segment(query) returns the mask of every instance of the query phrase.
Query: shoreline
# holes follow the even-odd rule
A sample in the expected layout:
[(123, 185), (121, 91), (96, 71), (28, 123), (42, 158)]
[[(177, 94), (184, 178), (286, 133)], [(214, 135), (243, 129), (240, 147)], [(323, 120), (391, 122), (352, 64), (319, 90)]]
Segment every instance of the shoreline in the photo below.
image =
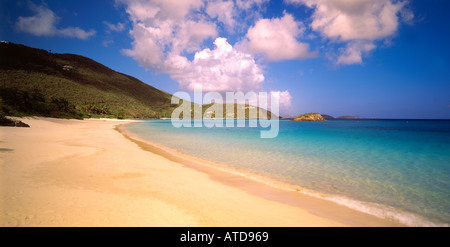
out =
[[(146, 140), (125, 129), (125, 125), (132, 124), (132, 123), (117, 125), (114, 129), (122, 134), (127, 139), (134, 142), (142, 149), (162, 156), (170, 160), (184, 165), (185, 166), (207, 174), (213, 179), (228, 186), (232, 186), (268, 200), (274, 201), (308, 210), (308, 212), (341, 222), (350, 226), (407, 226), (398, 222), (378, 217), (341, 204), (332, 200), (337, 198), (329, 197), (318, 192), (308, 190), (295, 185), (289, 184), (250, 172), (241, 170), (230, 166), (219, 164), (183, 153), (175, 149)], [(361, 203), (347, 198), (342, 199), (356, 203)], [(352, 219), (346, 215), (351, 215)], [(362, 203), (361, 206), (367, 206)], [(358, 224), (352, 225), (358, 222)]]
[(290, 191), (283, 191), (255, 181), (205, 165), (187, 164), (182, 160), (172, 160), (143, 148), (114, 129), (119, 125), (127, 124), (137, 121), (88, 119), (84, 120), (72, 120), (45, 118), (28, 118), (22, 120), (29, 124), (30, 128), (0, 127), (0, 226), (401, 226), (396, 223), (370, 216), (331, 202)]

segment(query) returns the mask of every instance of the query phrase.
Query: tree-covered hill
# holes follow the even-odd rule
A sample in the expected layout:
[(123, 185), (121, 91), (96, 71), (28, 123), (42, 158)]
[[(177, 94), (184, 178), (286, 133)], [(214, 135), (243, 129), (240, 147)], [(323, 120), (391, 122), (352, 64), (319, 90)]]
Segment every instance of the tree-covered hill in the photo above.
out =
[(34, 115), (53, 117), (79, 118), (86, 117), (142, 118), (150, 118), (169, 117), (171, 112), (176, 106), (170, 104), (171, 95), (142, 82), (135, 78), (115, 71), (91, 59), (82, 56), (71, 54), (55, 54), (44, 50), (32, 48), (23, 45), (1, 42), (0, 47), (0, 110), (7, 115), (19, 116)]

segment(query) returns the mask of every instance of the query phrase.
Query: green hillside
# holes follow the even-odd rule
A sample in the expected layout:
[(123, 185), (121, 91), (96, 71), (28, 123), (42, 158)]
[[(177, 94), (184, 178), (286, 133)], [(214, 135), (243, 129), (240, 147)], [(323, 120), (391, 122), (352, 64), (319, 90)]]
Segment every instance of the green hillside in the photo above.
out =
[[(232, 116), (237, 119), (240, 117), (238, 116), (239, 112), (243, 112), (244, 119), (255, 118), (259, 118), (259, 114), (260, 108), (258, 107), (246, 104), (234, 104), (234, 114), (232, 113), (228, 113), (226, 110), (228, 104), (223, 104), (223, 118), (229, 118)], [(214, 104), (210, 103), (212, 104), (207, 104), (203, 105), (203, 116), (214, 118), (216, 117), (216, 115), (213, 111), (208, 109)], [(264, 118), (277, 118), (277, 116), (269, 111), (265, 110), (266, 109), (261, 108), (263, 114), (265, 115)], [(228, 114), (232, 114), (233, 115), (228, 115)]]
[(23, 45), (1, 42), (0, 47), (0, 110), (7, 115), (19, 116), (36, 115), (54, 117), (79, 118), (88, 117), (137, 118), (152, 118), (169, 117), (171, 112), (176, 106), (170, 104), (171, 95), (142, 82), (135, 78), (112, 70), (103, 65), (83, 56), (68, 54), (55, 54), (39, 49), (31, 48)]

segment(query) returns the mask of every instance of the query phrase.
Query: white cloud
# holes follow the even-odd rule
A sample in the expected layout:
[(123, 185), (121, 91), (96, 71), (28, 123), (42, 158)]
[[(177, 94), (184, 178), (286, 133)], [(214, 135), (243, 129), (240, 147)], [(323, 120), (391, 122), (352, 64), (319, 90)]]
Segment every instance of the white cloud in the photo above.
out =
[(235, 18), (236, 12), (234, 4), (232, 0), (227, 1), (217, 0), (218, 1), (214, 1), (208, 2), (206, 9), (206, 13), (212, 18), (217, 18), (218, 20), (219, 21), (223, 23), (229, 31), (233, 30), (234, 27), (236, 22)]
[(132, 49), (126, 49), (121, 51), (126, 55), (134, 58), (139, 64), (145, 68), (161, 68), (164, 61), (164, 48), (159, 47), (158, 40), (154, 36), (152, 29), (148, 30), (146, 26), (141, 23), (135, 23), (130, 33), (134, 40)]
[(264, 79), (263, 71), (256, 63), (252, 55), (239, 52), (230, 45), (225, 38), (217, 38), (214, 43), (216, 49), (205, 49), (196, 53), (193, 61), (188, 61), (185, 57), (173, 55), (167, 60), (165, 70), (171, 77), (180, 82), (180, 88), (187, 89), (192, 91), (196, 84), (202, 85), (204, 91), (215, 91), (219, 92), (236, 91), (241, 91), (245, 92), (262, 90), (261, 84), (263, 83)]
[(62, 36), (76, 38), (85, 40), (96, 34), (97, 33), (93, 30), (88, 31), (88, 32), (78, 27), (67, 27), (69, 28), (58, 29), (56, 35), (60, 35)]
[[(218, 33), (215, 23), (209, 21), (205, 12), (202, 16), (199, 12), (204, 5), (194, 1), (187, 1), (193, 4), (184, 4), (184, 8), (173, 9), (166, 6), (167, 1), (126, 1), (126, 7), (134, 26), (130, 33), (134, 40), (132, 49), (123, 50), (124, 54), (133, 57), (143, 67), (156, 70), (169, 75), (180, 84), (180, 88), (192, 91), (195, 84), (201, 84), (205, 92), (210, 91), (224, 92), (229, 91), (262, 91), (261, 85), (264, 80), (263, 71), (256, 63), (253, 56), (243, 52), (239, 52), (228, 43), (225, 38), (216, 38), (214, 42), (215, 49), (202, 49), (203, 42), (208, 39), (217, 37)], [(192, 61), (187, 58), (186, 53), (195, 55)], [(217, 19), (224, 17), (217, 13)], [(210, 10), (210, 15), (215, 16)]]
[(109, 32), (113, 31), (116, 32), (121, 32), (125, 30), (125, 24), (123, 23), (118, 22), (117, 24), (113, 24), (106, 21), (102, 22), (106, 25), (108, 33)]
[(242, 9), (247, 10), (253, 7), (254, 6), (260, 6), (265, 3), (269, 2), (271, 0), (236, 0), (236, 4), (238, 8)]
[(362, 63), (362, 56), (369, 51), (375, 49), (374, 42), (388, 38), (395, 34), (399, 25), (399, 15), (404, 16), (404, 20), (410, 22), (413, 17), (413, 13), (406, 9), (407, 0), (402, 1), (386, 0), (291, 0), (287, 0), (288, 3), (302, 3), (314, 9), (311, 26), (313, 30), (319, 32), (323, 37), (327, 38), (333, 42), (342, 43), (347, 43), (346, 47), (338, 57), (337, 63), (347, 64), (356, 63)]
[(59, 19), (54, 13), (54, 12), (49, 9), (45, 3), (41, 5), (37, 5), (29, 1), (29, 7), (35, 14), (34, 16), (24, 17), (20, 16), (17, 21), (15, 25), (17, 30), (29, 33), (38, 36), (60, 36), (76, 38), (81, 39), (87, 39), (92, 36), (96, 34), (95, 30), (86, 31), (78, 27), (57, 28), (56, 25)]
[(126, 4), (126, 10), (129, 15), (134, 22), (140, 21), (149, 24), (148, 21), (152, 21), (159, 20), (159, 21), (183, 19), (185, 17), (193, 10), (197, 10), (204, 6), (203, 0), (182, 0), (184, 1), (176, 0), (116, 0), (116, 2)]
[(140, 1), (128, 0), (118, 1), (126, 5), (126, 10), (130, 17), (133, 23), (133, 29), (129, 32), (134, 40), (132, 49), (123, 50), (124, 54), (132, 57), (140, 63), (144, 68), (151, 68), (162, 69), (167, 54), (181, 54), (184, 52), (193, 52), (199, 49), (203, 41), (208, 38), (214, 38), (217, 34), (216, 27), (214, 23), (203, 20), (206, 18), (195, 18), (191, 16), (191, 11), (197, 11), (203, 6), (203, 2), (198, 0), (179, 1), (171, 0)]
[(342, 49), (340, 54), (337, 60), (337, 64), (360, 64), (363, 62), (362, 59), (363, 55), (368, 53), (377, 47), (373, 44), (373, 43), (365, 41), (354, 41), (349, 43), (348, 43), (345, 48)]
[(180, 51), (178, 52), (186, 51), (190, 53), (200, 49), (201, 43), (206, 39), (217, 36), (216, 26), (214, 23), (202, 21), (196, 21), (188, 20), (181, 23), (178, 31), (174, 36), (174, 37), (171, 41), (173, 46), (173, 50)]
[[(271, 91), (272, 95), (273, 93), (278, 93), (278, 98), (279, 102), (280, 111), (289, 111), (292, 105), (292, 101), (291, 103), (292, 97), (289, 91), (287, 90), (283, 91)], [(275, 95), (277, 95), (277, 94), (273, 94)]]
[(235, 30), (240, 33), (246, 32), (250, 24), (261, 18), (261, 15), (265, 8), (265, 3), (269, 2), (269, 0), (206, 0), (206, 5), (205, 12), (213, 19), (217, 19), (217, 21), (223, 23), (225, 31), (235, 34)]
[(49, 9), (48, 9), (46, 5), (38, 6), (30, 2), (29, 7), (32, 11), (36, 13), (36, 15), (28, 17), (19, 17), (16, 24), (16, 28), (21, 31), (27, 32), (37, 36), (49, 36), (53, 35), (56, 31), (55, 25), (57, 20), (57, 18), (53, 12)]
[(296, 39), (303, 35), (305, 29), (302, 22), (295, 21), (293, 16), (285, 12), (283, 18), (263, 19), (259, 19), (254, 26), (249, 29), (246, 36), (247, 40), (244, 41), (242, 45), (244, 48), (246, 46), (249, 51), (256, 54), (263, 54), (267, 61), (278, 61), (283, 60), (308, 58), (316, 56), (316, 54), (309, 51), (309, 44), (300, 42)]
[[(263, 90), (264, 72), (260, 65), (256, 63), (253, 53), (248, 50), (237, 49), (224, 38), (218, 37), (218, 27), (215, 23), (222, 22), (228, 31), (233, 31), (234, 27), (239, 29), (237, 18), (248, 18), (242, 13), (259, 8), (266, 0), (258, 0), (245, 2), (228, 0), (207, 1), (187, 0), (189, 1), (161, 0), (146, 1), (142, 0), (116, 0), (124, 5), (132, 24), (130, 34), (133, 40), (131, 49), (121, 50), (124, 54), (133, 58), (143, 67), (167, 74), (179, 83), (180, 89), (193, 91), (195, 85), (201, 85), (204, 92), (228, 92), (226, 91), (258, 92)], [(248, 43), (259, 52), (263, 52), (269, 60), (291, 59), (312, 56), (308, 51), (308, 45), (298, 42), (296, 38), (302, 36), (304, 28), (300, 22), (296, 22), (291, 15), (286, 14), (283, 18), (267, 20), (267, 31), (272, 32), (270, 37), (253, 37), (250, 32)], [(259, 47), (255, 45), (259, 38), (259, 43), (279, 41), (272, 47)], [(285, 90), (283, 100), (290, 101), (290, 94)], [(209, 49), (205, 47), (209, 41), (213, 41), (214, 47)], [(260, 30), (259, 26), (265, 23), (255, 27), (255, 33)]]

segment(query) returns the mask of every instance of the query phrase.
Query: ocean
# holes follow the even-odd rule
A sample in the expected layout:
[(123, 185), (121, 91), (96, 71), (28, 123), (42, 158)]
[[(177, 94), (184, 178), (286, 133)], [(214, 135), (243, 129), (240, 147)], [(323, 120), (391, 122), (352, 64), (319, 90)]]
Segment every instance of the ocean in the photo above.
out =
[(333, 120), (321, 122), (297, 122), (286, 120), (280, 120), (279, 135), (272, 139), (260, 139), (260, 128), (222, 128), (190, 127), (174, 128), (169, 120), (149, 120), (149, 121), (127, 125), (126, 129), (142, 138), (177, 150), (186, 154), (253, 173), (302, 188), (301, 192), (325, 199), (382, 218), (387, 218), (411, 226), (448, 226), (450, 222), (450, 120)]

